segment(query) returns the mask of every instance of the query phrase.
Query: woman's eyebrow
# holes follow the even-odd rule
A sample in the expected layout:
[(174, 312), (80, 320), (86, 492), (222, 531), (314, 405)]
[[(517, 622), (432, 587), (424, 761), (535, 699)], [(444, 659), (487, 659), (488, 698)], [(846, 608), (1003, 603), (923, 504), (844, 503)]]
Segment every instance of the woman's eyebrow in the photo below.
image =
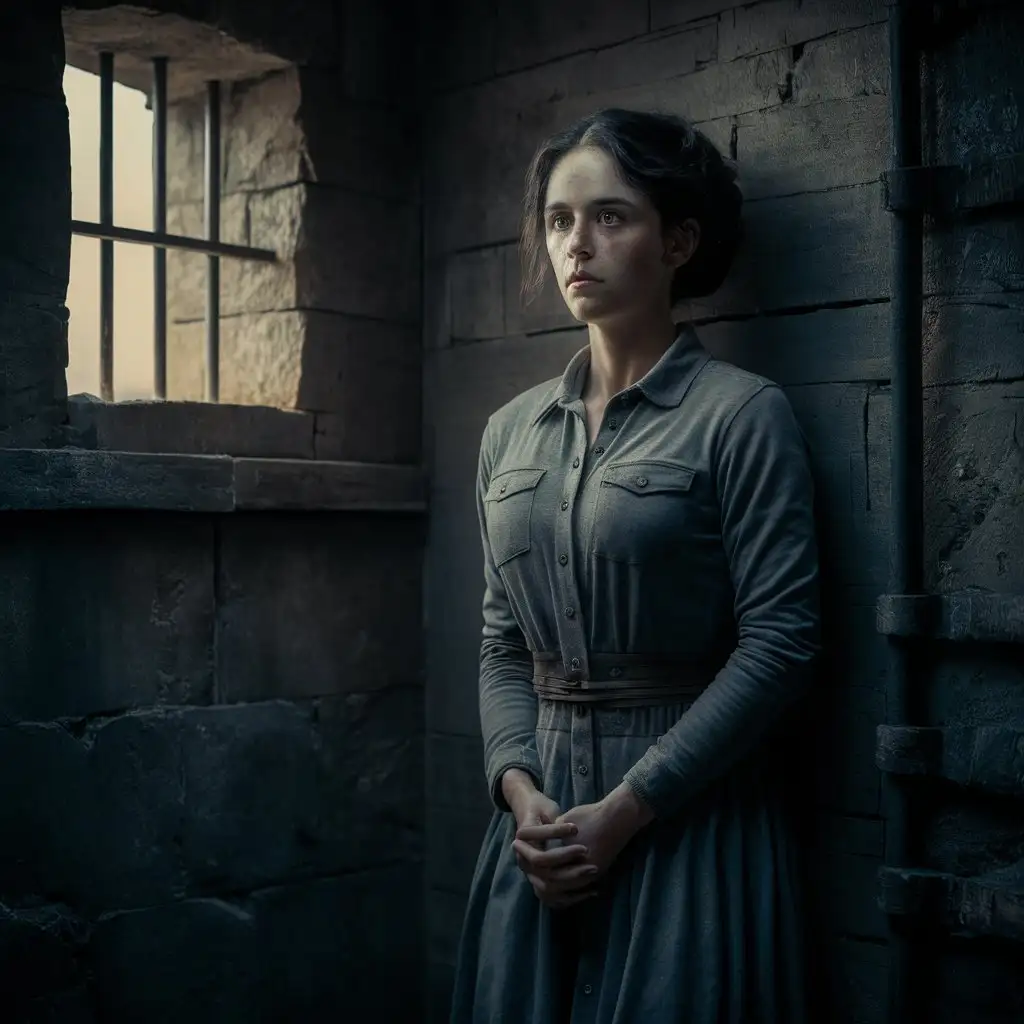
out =
[[(634, 204), (629, 200), (622, 197), (604, 197), (592, 200), (586, 205), (591, 206), (597, 206), (616, 205), (633, 208)], [(544, 211), (548, 213), (553, 211), (571, 209), (570, 204), (563, 202), (555, 202), (545, 206)]]

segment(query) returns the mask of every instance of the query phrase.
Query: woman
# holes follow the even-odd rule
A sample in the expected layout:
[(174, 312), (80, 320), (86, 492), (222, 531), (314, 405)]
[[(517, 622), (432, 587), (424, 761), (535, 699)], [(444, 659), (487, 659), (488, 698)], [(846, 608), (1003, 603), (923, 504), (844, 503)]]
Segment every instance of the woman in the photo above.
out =
[(542, 241), (567, 307), (589, 330), (589, 343), (558, 378), (523, 393), (490, 418), (481, 443), (478, 489), (486, 584), (479, 695), (488, 784), (496, 808), (474, 873), (457, 968), (452, 1019), (455, 1024), (724, 1024), (798, 1024), (805, 1019), (795, 868), (767, 738), (807, 681), (819, 634), (812, 486), (803, 440), (787, 400), (775, 384), (706, 355), (690, 327), (673, 325), (674, 304), (713, 292), (725, 277), (739, 236), (740, 195), (731, 167), (702, 135), (680, 118), (610, 109), (586, 118), (540, 147), (528, 172), (523, 223), (524, 282), (534, 288), (543, 272)]

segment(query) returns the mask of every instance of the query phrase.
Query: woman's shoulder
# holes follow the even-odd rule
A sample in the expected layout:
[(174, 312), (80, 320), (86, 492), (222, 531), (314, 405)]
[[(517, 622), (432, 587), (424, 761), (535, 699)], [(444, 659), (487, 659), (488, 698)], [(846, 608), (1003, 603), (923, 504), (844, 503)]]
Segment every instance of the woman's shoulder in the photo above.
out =
[(558, 376), (544, 381), (520, 393), (493, 412), (488, 419), (487, 432), (497, 437), (506, 437), (520, 429), (532, 425), (556, 404), (562, 377)]

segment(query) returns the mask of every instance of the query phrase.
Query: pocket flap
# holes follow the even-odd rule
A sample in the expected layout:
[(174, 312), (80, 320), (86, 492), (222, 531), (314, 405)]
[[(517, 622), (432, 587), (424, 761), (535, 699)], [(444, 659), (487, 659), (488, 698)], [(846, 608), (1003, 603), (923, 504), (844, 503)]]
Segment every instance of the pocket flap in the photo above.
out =
[(535, 488), (546, 471), (542, 469), (515, 469), (503, 472), (492, 479), (485, 497), (486, 501), (501, 501), (517, 493)]
[(663, 462), (637, 461), (612, 465), (606, 469), (602, 482), (624, 488), (638, 495), (643, 495), (662, 492), (684, 492), (690, 489), (695, 473), (693, 469), (682, 465)]

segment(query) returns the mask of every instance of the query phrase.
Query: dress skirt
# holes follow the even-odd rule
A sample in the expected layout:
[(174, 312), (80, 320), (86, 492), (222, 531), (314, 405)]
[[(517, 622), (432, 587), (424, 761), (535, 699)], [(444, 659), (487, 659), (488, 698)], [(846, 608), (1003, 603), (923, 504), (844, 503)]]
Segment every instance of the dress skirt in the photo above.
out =
[[(512, 846), (516, 824), (511, 813), (496, 811), (487, 830), (473, 876), (454, 985), (452, 1024), (806, 1024), (805, 987), (798, 862), (781, 789), (785, 774), (764, 748), (707, 788), (671, 818), (655, 820), (633, 839), (604, 878), (598, 896), (565, 911), (542, 906), (517, 864)], [(592, 709), (554, 701), (539, 701), (537, 738), (546, 794), (564, 810), (602, 798), (686, 710), (687, 704), (621, 709)]]

